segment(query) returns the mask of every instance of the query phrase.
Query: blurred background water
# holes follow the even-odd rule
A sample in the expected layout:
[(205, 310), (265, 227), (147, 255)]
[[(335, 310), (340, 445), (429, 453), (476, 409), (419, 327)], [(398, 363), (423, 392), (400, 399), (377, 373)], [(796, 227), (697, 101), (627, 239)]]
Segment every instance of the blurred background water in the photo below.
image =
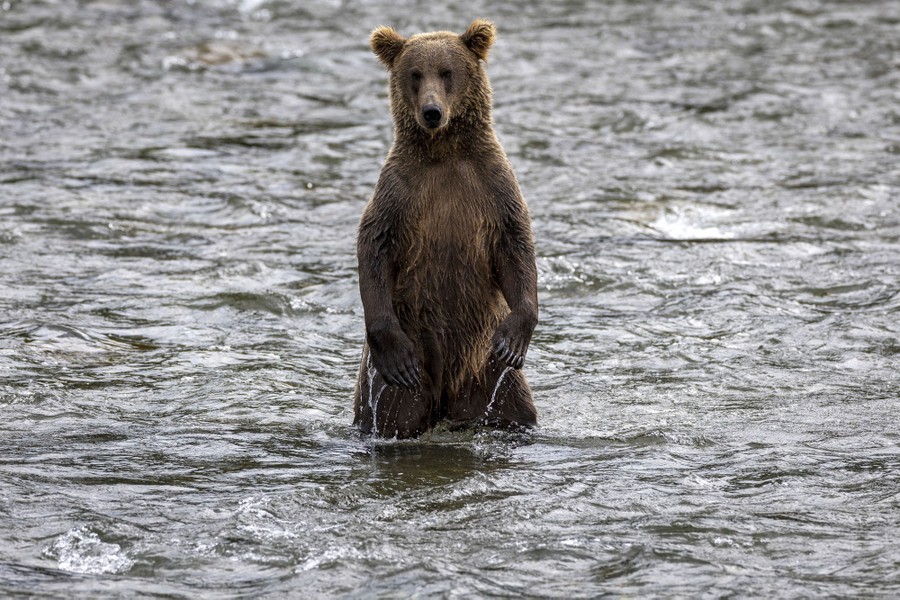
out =
[[(900, 593), (900, 376), (900, 6), (897, 2), (707, 0), (395, 3), (269, 0), (4, 0), (0, 13), (0, 595), (213, 597), (310, 596), (578, 597), (621, 596), (894, 597)], [(479, 16), (493, 19), (501, 32), (487, 68), (495, 90), (495, 122), (532, 210), (538, 248), (541, 318), (526, 364), (542, 426), (526, 438), (488, 431), (431, 434), (412, 442), (372, 441), (352, 431), (351, 395), (363, 337), (355, 258), (355, 228), (392, 139), (385, 74), (366, 46), (370, 29), (388, 23), (406, 34), (435, 29), (461, 30)]]

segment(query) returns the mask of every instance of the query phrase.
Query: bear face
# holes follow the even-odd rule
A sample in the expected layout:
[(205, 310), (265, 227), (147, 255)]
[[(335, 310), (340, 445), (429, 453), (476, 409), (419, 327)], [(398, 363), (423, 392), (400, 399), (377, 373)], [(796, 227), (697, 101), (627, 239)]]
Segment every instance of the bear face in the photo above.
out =
[(476, 19), (462, 35), (446, 32), (419, 34), (406, 39), (389, 27), (378, 27), (371, 35), (370, 42), (372, 49), (384, 65), (389, 69), (392, 104), (395, 116), (412, 117), (416, 125), (427, 132), (436, 133), (447, 127), (456, 116), (465, 113), (483, 102), (482, 98), (490, 93), (489, 85), (479, 62), (487, 59), (489, 50), (495, 38), (495, 28), (491, 22)]

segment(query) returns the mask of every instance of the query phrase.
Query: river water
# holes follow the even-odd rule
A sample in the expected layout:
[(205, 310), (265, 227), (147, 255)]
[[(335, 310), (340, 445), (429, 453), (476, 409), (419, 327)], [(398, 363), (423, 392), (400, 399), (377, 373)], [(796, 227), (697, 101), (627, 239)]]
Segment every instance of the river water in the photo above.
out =
[[(900, 592), (900, 37), (900, 4), (895, 2), (749, 1), (362, 2), (262, 0), (91, 1), (5, 0), (0, 9), (0, 594), (81, 597), (720, 597), (896, 597)], [(352, 391), (363, 339), (355, 260), (355, 228), (391, 140), (385, 73), (366, 46), (370, 29), (390, 23), (403, 32), (463, 28), (479, 15), (494, 19), (501, 33), (490, 59), (497, 127), (530, 205), (537, 239), (541, 317), (526, 364), (541, 422), (531, 435), (435, 431), (416, 441), (371, 440), (350, 428)]]

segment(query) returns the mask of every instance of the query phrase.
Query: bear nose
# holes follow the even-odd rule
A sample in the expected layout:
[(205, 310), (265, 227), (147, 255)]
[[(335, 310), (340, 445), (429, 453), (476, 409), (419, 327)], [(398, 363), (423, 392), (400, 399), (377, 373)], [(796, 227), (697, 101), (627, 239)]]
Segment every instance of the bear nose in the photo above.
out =
[(442, 112), (439, 106), (432, 104), (428, 104), (423, 109), (422, 115), (426, 125), (430, 128), (434, 128), (438, 126), (442, 118)]

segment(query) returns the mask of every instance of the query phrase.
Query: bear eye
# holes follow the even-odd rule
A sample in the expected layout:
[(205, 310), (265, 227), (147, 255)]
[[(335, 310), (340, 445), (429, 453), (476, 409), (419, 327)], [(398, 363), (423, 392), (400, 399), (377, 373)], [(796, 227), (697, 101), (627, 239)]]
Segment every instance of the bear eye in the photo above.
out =
[(447, 69), (440, 71), (440, 75), (445, 81), (449, 82), (451, 80), (452, 76), (452, 71), (448, 69)]
[(411, 88), (413, 93), (418, 93), (418, 91), (422, 77), (421, 72), (415, 70), (410, 72), (410, 82)]

